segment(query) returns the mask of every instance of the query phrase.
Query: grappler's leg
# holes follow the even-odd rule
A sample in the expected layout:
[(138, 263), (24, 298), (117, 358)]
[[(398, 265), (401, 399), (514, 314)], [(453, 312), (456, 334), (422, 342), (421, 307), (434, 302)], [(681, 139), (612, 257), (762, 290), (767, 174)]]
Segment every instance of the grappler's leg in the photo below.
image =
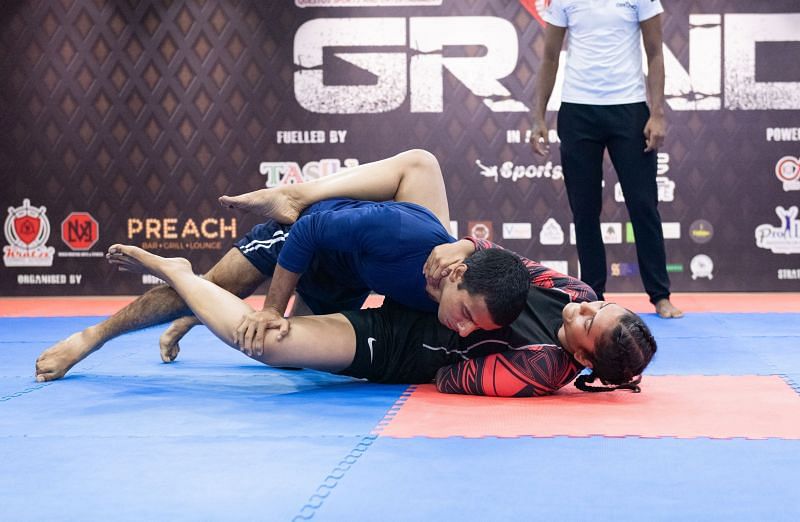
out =
[(219, 201), (223, 206), (236, 208), (274, 219), (280, 223), (293, 223), (305, 207), (322, 200), (339, 197), (375, 201), (393, 200), (418, 204), (432, 211), (449, 231), (449, 212), (446, 191), (440, 166), (434, 155), (421, 149), (412, 149), (386, 159), (365, 164), (306, 183), (259, 190), (237, 196), (222, 196)]
[[(237, 248), (233, 248), (202, 277), (242, 298), (252, 295), (259, 286), (265, 281), (269, 285), (271, 278), (266, 277), (247, 260)], [(177, 319), (163, 332), (159, 339), (160, 350), (162, 361), (166, 363), (174, 361), (180, 350), (179, 341), (196, 325), (201, 324), (199, 320), (191, 314)]]
[[(75, 333), (42, 352), (36, 362), (36, 378), (40, 381), (48, 381), (61, 378), (76, 364), (102, 347), (104, 343), (120, 335), (190, 315), (191, 311), (176, 292), (168, 285), (161, 285), (150, 290), (102, 322)], [(231, 249), (208, 274), (215, 280), (226, 285), (229, 290), (239, 295), (250, 295), (265, 278), (237, 249)], [(191, 319), (181, 325), (167, 339), (161, 338), (161, 358), (166, 362), (174, 360), (179, 350), (177, 342), (194, 323)]]
[[(238, 349), (236, 335), (237, 329), (243, 317), (254, 310), (247, 303), (229, 292), (194, 274), (188, 261), (182, 258), (163, 258), (134, 246), (114, 245), (109, 250), (109, 261), (126, 270), (151, 273), (165, 280), (181, 296), (197, 317), (219, 338), (228, 345)], [(333, 372), (344, 369), (352, 363), (355, 353), (355, 332), (350, 322), (341, 313), (324, 316), (300, 317), (291, 319), (291, 329), (289, 335), (280, 341), (276, 341), (277, 331), (269, 331), (262, 354), (253, 358), (273, 366), (293, 366)]]

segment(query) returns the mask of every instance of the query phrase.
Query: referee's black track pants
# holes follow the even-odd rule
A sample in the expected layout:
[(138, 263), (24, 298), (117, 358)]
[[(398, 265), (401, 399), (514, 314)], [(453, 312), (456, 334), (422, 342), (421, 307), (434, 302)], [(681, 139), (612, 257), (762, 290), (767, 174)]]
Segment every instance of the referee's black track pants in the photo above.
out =
[(606, 147), (619, 179), (634, 231), (639, 268), (644, 287), (653, 303), (669, 296), (669, 284), (661, 220), (657, 207), (657, 152), (643, 153), (646, 146), (643, 130), (649, 117), (649, 108), (643, 103), (603, 106), (563, 103), (558, 114), (558, 129), (563, 170), (570, 206), (574, 217), (577, 246), (581, 270), (581, 279), (592, 287), (601, 299), (606, 287), (607, 269), (605, 252), (600, 225), (602, 202), (603, 155)]

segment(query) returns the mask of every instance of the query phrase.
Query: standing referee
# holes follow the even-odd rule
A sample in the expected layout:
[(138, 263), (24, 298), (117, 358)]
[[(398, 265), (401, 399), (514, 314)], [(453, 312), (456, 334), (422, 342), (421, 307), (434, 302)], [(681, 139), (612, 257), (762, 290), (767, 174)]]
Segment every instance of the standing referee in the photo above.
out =
[[(659, 315), (666, 318), (682, 316), (682, 312), (671, 303), (661, 219), (657, 209), (657, 148), (663, 144), (666, 127), (664, 116), (664, 67), (662, 49), (661, 0), (550, 0), (543, 17), (546, 22), (544, 58), (538, 75), (532, 144), (535, 152), (543, 156), (547, 151), (546, 107), (553, 88), (565, 34), (569, 33), (566, 71), (558, 122), (563, 170), (570, 206), (573, 212), (582, 278), (602, 300), (607, 278), (606, 260), (600, 225), (602, 202), (603, 154), (607, 149), (619, 179), (635, 234), (638, 261), (644, 286)], [(643, 38), (649, 72), (646, 87), (642, 64), (641, 43)], [(652, 113), (646, 102), (649, 91)]]

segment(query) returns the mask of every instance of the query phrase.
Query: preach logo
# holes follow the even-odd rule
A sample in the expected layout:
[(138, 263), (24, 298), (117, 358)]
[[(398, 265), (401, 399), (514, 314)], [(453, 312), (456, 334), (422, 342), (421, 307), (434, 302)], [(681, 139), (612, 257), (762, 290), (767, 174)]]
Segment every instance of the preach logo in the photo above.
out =
[(8, 207), (8, 215), (4, 227), (5, 236), (10, 245), (3, 248), (3, 260), (6, 267), (52, 266), (55, 248), (46, 246), (50, 233), (50, 225), (46, 215), (46, 207), (31, 207), (29, 199), (24, 199), (21, 207)]

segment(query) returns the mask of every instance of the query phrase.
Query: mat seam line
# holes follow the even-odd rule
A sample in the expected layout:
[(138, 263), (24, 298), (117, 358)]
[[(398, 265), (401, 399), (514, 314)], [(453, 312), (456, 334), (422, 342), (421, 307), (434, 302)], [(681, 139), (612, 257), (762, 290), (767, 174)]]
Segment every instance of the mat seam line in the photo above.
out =
[(364, 436), (346, 456), (341, 460), (323, 480), (309, 500), (300, 510), (299, 514), (292, 518), (292, 522), (312, 519), (328, 497), (347, 473), (367, 451), (378, 437), (388, 423), (396, 416), (400, 409), (417, 387), (416, 385), (412, 385), (407, 388), (401, 394), (371, 431), (369, 435)]
[[(33, 392), (49, 386), (58, 381), (58, 379), (55, 380), (41, 383), (11, 394), (0, 397), (0, 403), (7, 402), (13, 399)], [(86, 370), (91, 370), (100, 366), (103, 362), (98, 362), (92, 365), (88, 365), (82, 369)], [(122, 359), (130, 357), (137, 353), (135, 350), (121, 355)]]

